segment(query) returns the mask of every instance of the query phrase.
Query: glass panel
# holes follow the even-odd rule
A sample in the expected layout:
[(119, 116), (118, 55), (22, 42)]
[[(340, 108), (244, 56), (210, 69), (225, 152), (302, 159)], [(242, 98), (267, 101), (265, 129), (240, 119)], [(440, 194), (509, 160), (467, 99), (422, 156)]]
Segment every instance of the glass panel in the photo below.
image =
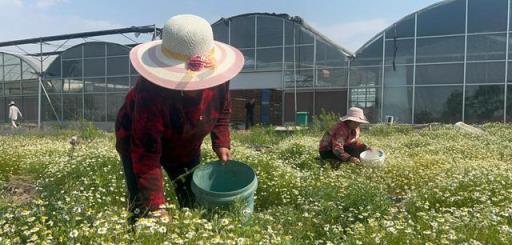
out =
[(507, 83), (512, 84), (512, 62), (509, 62), (508, 65), (508, 70)]
[(285, 69), (294, 69), (294, 48), (292, 47), (285, 47)]
[(462, 106), (463, 90), (462, 86), (440, 86), (438, 87), (416, 87), (415, 92), (415, 123), (428, 123), (433, 122), (454, 123), (462, 120)]
[(4, 68), (1, 64), (0, 67), (0, 82), (4, 81)]
[(422, 85), (437, 84), (462, 84), (464, 80), (464, 64), (448, 64), (426, 65), (416, 65), (416, 84)]
[(107, 121), (115, 121), (117, 116), (117, 114), (121, 106), (123, 105), (125, 96), (126, 96), (126, 93), (117, 93), (113, 94), (108, 94), (107, 99)]
[(105, 57), (105, 43), (90, 42), (83, 45), (84, 49), (84, 56), (85, 58), (92, 57)]
[(68, 93), (72, 93), (81, 92), (83, 88), (83, 82), (82, 80), (68, 79), (64, 79), (64, 81), (63, 92)]
[(127, 47), (122, 45), (111, 44), (107, 44), (107, 55), (109, 56), (113, 56), (128, 55), (130, 50), (131, 49)]
[(5, 82), (4, 87), (5, 85), (5, 95), (8, 96), (17, 95), (21, 95), (21, 85), (19, 81), (16, 81), (12, 82)]
[(25, 80), (21, 82), (22, 90), (22, 94), (25, 95), (31, 95), (38, 94), (38, 84), (39, 86), (38, 80)]
[(465, 32), (465, 10), (466, 1), (462, 0), (457, 0), (455, 1), (448, 1), (432, 8), (426, 10), (418, 14), (418, 26), (417, 30), (418, 36), (448, 35), (453, 34), (461, 34)]
[(245, 65), (244, 63), (243, 71), (252, 71), (254, 70), (255, 62), (255, 53), (254, 49), (248, 49), (244, 50), (240, 50), (244, 56), (245, 60)]
[(464, 47), (465, 39), (462, 35), (461, 37), (448, 37), (426, 38), (417, 40), (417, 63), (445, 62), (464, 61)]
[(91, 59), (85, 59), (84, 62), (84, 77), (92, 77), (105, 76), (105, 58), (93, 58)]
[(408, 37), (414, 37), (415, 20), (414, 15), (411, 17), (407, 17), (406, 19), (399, 21), (401, 22), (396, 23), (392, 26), (386, 31), (386, 37), (387, 39)]
[(214, 40), (228, 44), (229, 44), (229, 22), (225, 21), (227, 22), (220, 22), (214, 25), (212, 25), (212, 28), (214, 36)]
[(313, 68), (314, 60), (314, 46), (299, 46), (301, 47), (296, 47), (295, 52), (296, 50), (295, 56), (297, 64), (297, 68)]
[(472, 0), (468, 2), (468, 33), (483, 32), (493, 32), (506, 31), (507, 27), (507, 16), (508, 0)]
[[(510, 35), (509, 40), (509, 47), (508, 51), (509, 55), (509, 60), (512, 59), (512, 35)], [(512, 15), (511, 18), (512, 20)], [(512, 7), (512, 4), (511, 5)]]
[(82, 77), (82, 61), (80, 60), (63, 60), (63, 77)]
[(105, 121), (106, 107), (106, 95), (104, 94), (85, 94), (84, 97), (84, 116), (85, 120), (92, 121)]
[(74, 121), (78, 121), (82, 119), (83, 117), (83, 108), (82, 95), (80, 94), (63, 94), (63, 105), (63, 112), (64, 120)]
[(59, 57), (53, 61), (46, 70), (45, 73), (45, 77), (48, 78), (61, 77), (61, 58)]
[(27, 63), (23, 61), (22, 64), (22, 79), (28, 79), (37, 78), (37, 73), (38, 73), (32, 66)]
[(345, 88), (344, 90), (335, 91), (321, 92), (317, 91), (315, 97), (315, 109), (317, 116), (324, 112), (332, 112), (336, 114), (341, 117), (346, 113), (346, 107), (348, 92)]
[(487, 62), (485, 63), (468, 63), (466, 69), (467, 70), (466, 83), (505, 83), (505, 62)]
[(108, 77), (107, 80), (107, 92), (122, 92), (126, 93), (128, 91), (129, 87), (129, 77)]
[(322, 41), (317, 40), (316, 64), (318, 66), (327, 67), (325, 68), (332, 67), (347, 67), (346, 56), (335, 48), (322, 42)]
[(129, 75), (129, 59), (127, 55), (126, 57), (122, 57), (108, 58), (107, 61), (107, 74), (108, 76), (121, 75)]
[(51, 80), (47, 80), (43, 81), (43, 85), (48, 93), (51, 93), (62, 92), (63, 88), (63, 80), (59, 79), (55, 79)]
[[(46, 96), (43, 97), (42, 102), (42, 120), (47, 121), (57, 121), (57, 116), (60, 120), (62, 116), (62, 98), (60, 94), (48, 94), (49, 99), (50, 97), (51, 105)], [(52, 108), (53, 105), (53, 110)]]
[(350, 87), (355, 86), (373, 86), (381, 84), (381, 81), (382, 67), (378, 66), (380, 67), (352, 67), (350, 73)]
[(86, 93), (93, 92), (105, 92), (105, 78), (85, 78), (84, 81), (85, 87), (85, 91)]
[(468, 60), (505, 60), (506, 52), (506, 34), (493, 34), (491, 35), (476, 35), (468, 36), (468, 51), (467, 49)]
[(257, 54), (256, 55), (257, 59), (256, 64), (256, 69), (259, 70), (282, 70), (282, 66), (283, 62), (282, 58), (283, 54), (283, 49), (284, 48), (281, 47), (277, 48), (259, 48), (256, 50)]
[(31, 122), (37, 121), (38, 112), (38, 98), (34, 96), (35, 97), (29, 96), (25, 96), (18, 98), (20, 99), (15, 101), (19, 104), (19, 108), (21, 112), (23, 115), (23, 120), (26, 121), (33, 121)]
[(4, 81), (0, 82), (0, 97), (3, 96), (4, 96), (4, 82), (2, 82)]
[(296, 25), (295, 36), (295, 43), (296, 45), (307, 44), (312, 44), (314, 43), (314, 39), (312, 34), (301, 26), (300, 25)]
[[(4, 54), (0, 52), (0, 66), (3, 65), (4, 62), (3, 59)], [(0, 107), (1, 109), (1, 105)]]
[(390, 41), (386, 41), (385, 64), (390, 65), (394, 63), (397, 64), (414, 64), (414, 40), (392, 40)]
[[(8, 108), (7, 110), (8, 105), (9, 102), (5, 102), (6, 99), (2, 97), (0, 97), (0, 122), (4, 122), (7, 123), (8, 121)], [(7, 114), (6, 112), (7, 111)]]
[(384, 120), (388, 116), (393, 116), (395, 122), (402, 123), (412, 123), (412, 87), (398, 87), (396, 88), (384, 88), (383, 105), (383, 112)]
[(231, 20), (231, 45), (232, 45), (238, 48), (255, 48), (255, 16), (245, 16), (243, 17), (235, 18)]
[(65, 59), (78, 59), (82, 58), (82, 45), (78, 45), (78, 46), (73, 47), (67, 50), (62, 53), (62, 58)]
[(21, 78), (21, 67), (18, 63), (18, 65), (5, 65), (4, 68), (4, 80), (7, 81), (19, 81)]
[(508, 123), (512, 122), (512, 85), (508, 85), (507, 88), (507, 107), (506, 118), (506, 122)]
[(285, 45), (294, 45), (294, 26), (296, 25), (295, 23), (291, 21), (286, 21), (285, 19)]
[[(294, 45), (294, 33), (295, 33), (295, 43), (296, 45), (305, 44), (312, 44), (314, 43), (314, 39), (312, 34), (308, 31), (303, 28), (300, 24), (297, 24), (291, 21), (285, 21), (285, 44), (288, 45)], [(294, 32), (294, 28), (295, 28), (295, 32)]]
[(383, 44), (382, 37), (377, 39), (369, 45), (356, 53), (356, 58), (352, 61), (352, 65), (356, 66), (361, 65), (380, 65), (382, 64), (383, 54)]
[(395, 66), (395, 68), (392, 67), (394, 66), (385, 66), (384, 81), (384, 86), (388, 87), (391, 86), (397, 86), (412, 85), (413, 83), (414, 67), (413, 65), (410, 65), (406, 66)]
[(350, 89), (350, 106), (355, 106), (360, 108), (364, 110), (364, 113), (370, 122), (378, 122), (380, 117), (381, 103), (381, 88), (371, 87), (367, 87), (363, 88), (358, 88)]
[(465, 121), (471, 123), (475, 123), (496, 122), (503, 121), (504, 105), (504, 85), (487, 85), (483, 86), (466, 86), (465, 111)]
[(12, 55), (6, 54), (4, 54), (4, 65), (19, 65), (21, 63), (21, 59), (18, 57)]
[(314, 70), (312, 69), (307, 69), (303, 70), (296, 70), (296, 73), (292, 70), (285, 71), (285, 77), (284, 75), (285, 85), (287, 88), (291, 88), (295, 87), (295, 78), (296, 80), (296, 86), (299, 87), (311, 87), (313, 86), (313, 82)]
[(257, 47), (274, 46), (283, 46), (283, 19), (271, 17), (261, 16), (257, 16)]
[(317, 69), (317, 86), (322, 87), (347, 87), (348, 83), (347, 84), (348, 73), (347, 69), (343, 68), (325, 68), (321, 69)]

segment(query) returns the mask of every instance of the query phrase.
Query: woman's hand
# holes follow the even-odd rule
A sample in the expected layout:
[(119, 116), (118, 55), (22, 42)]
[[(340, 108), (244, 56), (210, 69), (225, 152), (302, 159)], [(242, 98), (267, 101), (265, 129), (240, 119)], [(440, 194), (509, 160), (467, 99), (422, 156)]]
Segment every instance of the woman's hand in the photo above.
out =
[(230, 149), (226, 148), (217, 148), (216, 150), (215, 148), (215, 153), (216, 153), (219, 159), (222, 163), (222, 164), (226, 164), (231, 158)]
[(351, 163), (357, 164), (362, 163), (359, 161), (361, 160), (355, 157), (351, 157), (350, 160)]

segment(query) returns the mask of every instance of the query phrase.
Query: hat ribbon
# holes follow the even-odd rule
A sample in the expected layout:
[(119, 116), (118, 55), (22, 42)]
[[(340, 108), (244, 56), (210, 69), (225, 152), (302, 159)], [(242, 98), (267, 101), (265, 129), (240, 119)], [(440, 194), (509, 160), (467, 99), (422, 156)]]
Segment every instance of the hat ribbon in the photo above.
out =
[(181, 61), (186, 62), (186, 66), (187, 70), (194, 72), (198, 72), (205, 68), (215, 68), (216, 66), (215, 55), (214, 57), (215, 52), (214, 48), (210, 49), (207, 55), (203, 56), (199, 55), (189, 56), (171, 51), (167, 49), (162, 46), (161, 49), (163, 54), (169, 58), (175, 59)]

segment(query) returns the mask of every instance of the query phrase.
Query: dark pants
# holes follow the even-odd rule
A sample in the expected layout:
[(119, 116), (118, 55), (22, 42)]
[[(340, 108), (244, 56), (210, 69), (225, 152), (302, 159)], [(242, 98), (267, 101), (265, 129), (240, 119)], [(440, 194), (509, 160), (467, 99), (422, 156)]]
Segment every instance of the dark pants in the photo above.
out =
[[(362, 147), (357, 147), (349, 145), (345, 145), (347, 146), (344, 146), (344, 150), (353, 157), (360, 158), (360, 154), (366, 150), (367, 150), (367, 147), (364, 145), (360, 146)], [(334, 159), (339, 160), (339, 159), (332, 151), (320, 151), (320, 157), (325, 160), (330, 159)]]
[(248, 112), (247, 114), (246, 112), (245, 128), (246, 130), (253, 126), (254, 126), (254, 114), (250, 112)]
[[(191, 189), (192, 172), (178, 179), (182, 175), (189, 171), (199, 164), (200, 160), (200, 156), (196, 156), (190, 163), (184, 164), (170, 164), (162, 161), (161, 164), (168, 176), (173, 182), (174, 188), (180, 207), (185, 207), (192, 208), (194, 204), (195, 199)], [(128, 194), (128, 210), (137, 217), (141, 217), (147, 214), (148, 210), (145, 208), (141, 194), (137, 185), (137, 181), (136, 176), (133, 170), (132, 161), (131, 157), (126, 155), (120, 155), (123, 167)]]

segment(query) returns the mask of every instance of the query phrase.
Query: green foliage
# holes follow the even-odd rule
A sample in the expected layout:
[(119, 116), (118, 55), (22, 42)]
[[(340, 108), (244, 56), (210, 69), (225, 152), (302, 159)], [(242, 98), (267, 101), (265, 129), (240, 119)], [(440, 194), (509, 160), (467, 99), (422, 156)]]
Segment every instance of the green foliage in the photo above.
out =
[[(233, 132), (232, 153), (234, 159), (249, 164), (257, 172), (258, 184), (255, 200), (255, 212), (248, 220), (240, 213), (244, 203), (236, 203), (231, 209), (210, 213), (200, 208), (192, 210), (178, 208), (170, 181), (166, 181), (165, 187), (168, 204), (166, 208), (171, 215), (172, 222), (166, 224), (153, 220), (140, 220), (133, 233), (127, 225), (125, 186), (121, 165), (114, 147), (114, 135), (101, 133), (91, 124), (85, 124), (77, 131), (65, 131), (48, 135), (37, 134), (17, 135), (0, 137), (0, 238), (0, 244), (101, 244), (181, 244), (428, 244), (509, 244), (512, 239), (512, 221), (510, 213), (512, 198), (512, 150), (512, 126), (505, 124), (486, 124), (481, 127), (488, 133), (482, 136), (467, 134), (448, 126), (421, 129), (405, 126), (372, 125), (371, 129), (362, 131), (362, 140), (370, 146), (386, 151), (386, 166), (378, 168), (344, 165), (335, 170), (320, 160), (316, 149), (324, 128), (337, 120), (334, 116), (324, 116), (322, 126), (312, 126), (314, 130), (281, 134), (270, 128), (256, 127), (247, 132)], [(6, 189), (11, 176), (29, 176), (36, 190), (27, 203), (18, 203), (13, 201), (17, 194)], [(72, 155), (68, 154), (71, 146), (68, 141), (71, 135), (78, 135), (87, 142), (94, 140), (94, 144), (81, 144), (75, 148)], [(204, 163), (215, 159), (209, 140), (204, 140), (202, 159)]]
[(86, 141), (91, 141), (103, 135), (103, 131), (102, 131), (96, 127), (93, 123), (94, 122), (86, 121), (81, 120), (79, 126), (79, 132), (80, 138)]
[(333, 112), (327, 112), (323, 109), (322, 109), (320, 114), (318, 115), (313, 116), (313, 122), (311, 127), (313, 130), (322, 132), (327, 130), (333, 126), (333, 125), (339, 121), (340, 115), (337, 114)]

